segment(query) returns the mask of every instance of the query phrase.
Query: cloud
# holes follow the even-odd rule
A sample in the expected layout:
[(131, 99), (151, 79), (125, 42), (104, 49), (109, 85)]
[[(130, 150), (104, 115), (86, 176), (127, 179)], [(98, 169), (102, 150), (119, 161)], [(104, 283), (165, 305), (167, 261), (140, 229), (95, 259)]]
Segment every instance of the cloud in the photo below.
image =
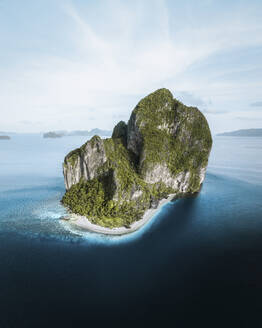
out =
[[(23, 61), (13, 69), (6, 69), (4, 65), (0, 68), (0, 102), (8, 114), (4, 117), (1, 123), (12, 130), (15, 123), (17, 129), (23, 129), (25, 125), (21, 121), (43, 122), (43, 126), (49, 126), (53, 129), (89, 129), (96, 124), (99, 128), (111, 129), (118, 119), (127, 117), (140, 98), (160, 87), (167, 87), (182, 101), (188, 105), (197, 106), (206, 114), (215, 115), (228, 113), (223, 108), (234, 108), (241, 102), (245, 92), (259, 88), (255, 82), (246, 81), (241, 84), (235, 80), (231, 82), (215, 79), (205, 67), (206, 59), (229, 49), (236, 49), (239, 53), (239, 47), (248, 47), (262, 44), (262, 22), (254, 19), (255, 9), (249, 4), (249, 10), (233, 10), (224, 15), (225, 11), (212, 11), (212, 18), (201, 19), (203, 14), (198, 12), (185, 20), (181, 6), (172, 1), (169, 7), (168, 2), (155, 0), (144, 2), (135, 0), (131, 2), (114, 1), (104, 1), (101, 9), (97, 3), (91, 11), (87, 3), (68, 1), (55, 15), (60, 23), (63, 14), (66, 18), (67, 32), (60, 37), (67, 42), (67, 49), (73, 48), (73, 51), (67, 51), (62, 55), (48, 49)], [(202, 64), (200, 73), (194, 74), (194, 67)], [(193, 1), (189, 6), (194, 13), (195, 6)], [(90, 111), (95, 120), (90, 123)], [(222, 73), (223, 67), (218, 70)]]
[(21, 120), (23, 121), (18, 122), (23, 125), (31, 127), (29, 126), (41, 126), (42, 124), (42, 122), (38, 121), (33, 121), (25, 120)]
[(228, 110), (220, 109), (221, 110), (209, 108), (213, 105), (213, 104), (211, 100), (202, 98), (192, 93), (184, 91), (179, 91), (175, 93), (175, 97), (176, 97), (181, 101), (187, 105), (190, 106), (195, 106), (199, 108), (204, 114), (215, 115), (220, 115), (229, 113), (229, 111)]
[(255, 107), (262, 107), (262, 101), (256, 101), (258, 102), (254, 102), (250, 104), (250, 106)]
[(206, 101), (200, 97), (195, 95), (192, 93), (185, 91), (178, 91), (176, 92), (175, 93), (175, 97), (176, 97), (181, 101), (186, 104), (192, 106), (206, 107), (209, 102), (210, 105), (211, 101)]
[(208, 109), (204, 109), (201, 111), (205, 114), (216, 115), (220, 115), (229, 113), (229, 111), (225, 110), (216, 110)]

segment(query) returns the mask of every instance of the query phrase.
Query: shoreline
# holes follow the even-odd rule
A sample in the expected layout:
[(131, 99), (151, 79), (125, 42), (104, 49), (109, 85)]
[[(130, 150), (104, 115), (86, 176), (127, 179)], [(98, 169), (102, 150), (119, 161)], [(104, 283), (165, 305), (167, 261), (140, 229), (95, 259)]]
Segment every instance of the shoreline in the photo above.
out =
[(145, 212), (141, 220), (136, 221), (131, 224), (130, 228), (123, 227), (111, 228), (104, 227), (94, 224), (89, 221), (87, 217), (78, 215), (73, 213), (68, 215), (68, 219), (65, 220), (71, 224), (91, 232), (108, 235), (122, 235), (131, 233), (138, 230), (152, 219), (162, 206), (168, 203), (175, 198), (176, 194), (169, 194), (168, 198), (160, 200), (157, 208), (151, 208), (145, 211)]

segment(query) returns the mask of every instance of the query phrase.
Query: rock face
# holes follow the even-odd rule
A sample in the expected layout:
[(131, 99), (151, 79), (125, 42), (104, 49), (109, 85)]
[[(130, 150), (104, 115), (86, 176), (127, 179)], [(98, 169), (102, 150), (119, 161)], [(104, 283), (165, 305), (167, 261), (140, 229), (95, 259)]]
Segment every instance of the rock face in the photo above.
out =
[(98, 170), (106, 161), (106, 156), (105, 151), (104, 144), (101, 138), (96, 136), (91, 139), (91, 141), (86, 143), (82, 147), (71, 152), (66, 156), (64, 163), (63, 170), (65, 180), (66, 190), (71, 189), (72, 185), (76, 184), (80, 182), (81, 178), (85, 180), (91, 180), (98, 176)]
[(110, 227), (123, 225), (128, 226), (134, 221), (141, 218), (145, 210), (151, 207), (155, 207), (159, 200), (171, 194), (181, 195), (198, 192), (204, 180), (208, 159), (212, 144), (211, 134), (206, 120), (202, 113), (195, 107), (187, 107), (173, 97), (170, 91), (166, 89), (159, 89), (141, 100), (134, 109), (127, 124), (122, 121), (117, 124), (113, 131), (112, 138), (102, 140), (98, 135), (94, 137), (80, 148), (73, 151), (65, 157), (64, 166), (64, 177), (67, 191), (62, 201), (71, 211), (88, 217), (94, 223)]

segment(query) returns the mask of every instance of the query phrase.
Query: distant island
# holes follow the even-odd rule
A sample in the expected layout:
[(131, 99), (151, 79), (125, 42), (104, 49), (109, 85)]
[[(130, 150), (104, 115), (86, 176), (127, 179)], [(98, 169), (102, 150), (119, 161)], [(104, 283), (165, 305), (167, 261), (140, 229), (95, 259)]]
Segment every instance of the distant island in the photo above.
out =
[(58, 138), (66, 136), (84, 136), (91, 137), (95, 135), (97, 135), (105, 137), (111, 136), (112, 132), (113, 131), (107, 130), (103, 130), (96, 128), (89, 131), (85, 130), (66, 131), (51, 131), (43, 134), (43, 137), (46, 138)]
[(194, 194), (199, 191), (204, 180), (208, 159), (212, 144), (212, 138), (206, 118), (196, 107), (188, 107), (173, 97), (172, 93), (166, 89), (159, 89), (142, 99), (134, 109), (127, 124), (121, 121), (115, 126), (111, 138), (103, 139), (96, 135), (79, 148), (72, 151), (65, 157), (63, 168), (66, 191), (62, 201), (71, 214), (64, 218), (71, 223), (95, 232), (107, 234), (120, 234), (129, 233), (139, 228), (150, 219), (159, 206), (172, 199)]
[(43, 136), (45, 138), (60, 138), (64, 135), (54, 132), (47, 132), (49, 133), (44, 133)]
[(239, 137), (237, 136), (244, 137), (262, 137), (262, 129), (241, 129), (239, 130), (217, 134), (217, 136), (234, 136)]
[(0, 140), (9, 140), (12, 138), (10, 136), (2, 135), (0, 136)]

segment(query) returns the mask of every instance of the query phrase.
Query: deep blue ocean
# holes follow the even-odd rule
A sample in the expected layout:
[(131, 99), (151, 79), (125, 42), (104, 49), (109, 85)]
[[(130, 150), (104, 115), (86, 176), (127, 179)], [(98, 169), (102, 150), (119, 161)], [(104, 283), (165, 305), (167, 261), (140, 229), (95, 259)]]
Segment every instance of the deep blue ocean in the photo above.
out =
[(8, 141), (0, 140), (0, 328), (19, 327), (92, 327), (99, 324), (106, 327), (111, 325), (151, 327), (152, 322), (160, 327), (262, 327), (262, 138), (215, 137), (206, 177), (201, 191), (196, 197), (179, 200), (166, 204), (150, 222), (140, 230), (127, 236), (111, 237), (86, 232), (72, 227), (58, 218), (66, 212), (59, 202), (65, 190), (62, 173), (62, 162), (66, 153), (86, 142), (86, 137), (66, 137), (58, 139), (45, 139), (40, 135), (17, 135)]

